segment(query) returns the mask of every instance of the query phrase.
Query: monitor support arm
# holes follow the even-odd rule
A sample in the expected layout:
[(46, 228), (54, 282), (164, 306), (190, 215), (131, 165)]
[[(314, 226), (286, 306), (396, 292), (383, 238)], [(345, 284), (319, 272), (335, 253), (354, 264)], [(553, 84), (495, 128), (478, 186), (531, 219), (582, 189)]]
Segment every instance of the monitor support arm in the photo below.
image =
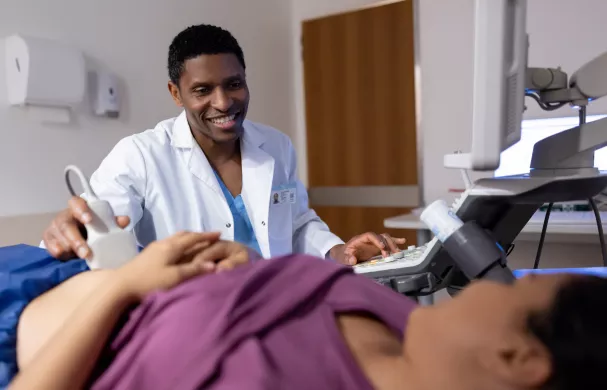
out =
[(607, 118), (590, 123), (585, 123), (585, 114), (586, 106), (592, 101), (607, 95), (607, 53), (604, 53), (583, 66), (568, 79), (567, 74), (560, 69), (546, 68), (528, 68), (526, 75), (526, 94), (531, 97), (545, 110), (555, 110), (567, 104), (576, 107), (580, 110), (580, 125), (547, 138), (535, 144), (532, 157), (530, 175), (537, 176), (595, 175), (599, 172), (594, 167), (594, 152), (607, 145)]
[(593, 122), (583, 124), (546, 138), (538, 142), (534, 146), (530, 168), (530, 174), (536, 176), (558, 176), (581, 175), (595, 175), (599, 173), (594, 166), (594, 152), (598, 149), (607, 146), (607, 117)]

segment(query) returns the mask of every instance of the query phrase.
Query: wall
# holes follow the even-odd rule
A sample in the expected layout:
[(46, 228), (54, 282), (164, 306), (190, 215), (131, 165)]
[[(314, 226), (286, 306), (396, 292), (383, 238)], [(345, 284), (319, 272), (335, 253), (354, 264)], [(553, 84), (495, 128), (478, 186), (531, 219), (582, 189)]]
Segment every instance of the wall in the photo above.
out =
[[(282, 0), (143, 0), (90, 2), (77, 0), (25, 0), (11, 2), (11, 7), (3, 6), (0, 15), (0, 38), (17, 32), (56, 39), (83, 49), (91, 66), (102, 66), (118, 74), (124, 85), (124, 114), (118, 121), (94, 118), (84, 111), (78, 111), (70, 126), (42, 125), (33, 118), (20, 110), (8, 108), (6, 104), (3, 44), (0, 42), (0, 131), (2, 138), (0, 145), (0, 217), (27, 215), (42, 215), (39, 225), (44, 226), (51, 214), (64, 207), (68, 196), (63, 180), (63, 168), (69, 163), (74, 163), (90, 174), (121, 137), (153, 127), (159, 120), (179, 114), (167, 91), (166, 58), (169, 42), (181, 30), (191, 24), (206, 23), (217, 24), (228, 29), (238, 38), (246, 54), (249, 84), (252, 96), (249, 118), (262, 121), (290, 133), (293, 127), (292, 83), (291, 48), (292, 23), (289, 2)], [(5, 219), (5, 229), (0, 225), (0, 244), (10, 243), (14, 236)]]

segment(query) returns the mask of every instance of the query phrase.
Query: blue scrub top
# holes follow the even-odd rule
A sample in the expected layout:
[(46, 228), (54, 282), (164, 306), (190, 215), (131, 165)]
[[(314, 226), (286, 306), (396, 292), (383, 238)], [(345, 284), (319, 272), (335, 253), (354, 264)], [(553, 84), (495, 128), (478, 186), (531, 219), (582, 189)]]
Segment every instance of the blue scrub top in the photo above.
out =
[(240, 194), (235, 197), (234, 198), (225, 185), (218, 173), (214, 171), (216, 177), (228, 204), (233, 217), (234, 225), (234, 241), (238, 242), (249, 247), (261, 255), (261, 251), (251, 222), (248, 215), (242, 198)]

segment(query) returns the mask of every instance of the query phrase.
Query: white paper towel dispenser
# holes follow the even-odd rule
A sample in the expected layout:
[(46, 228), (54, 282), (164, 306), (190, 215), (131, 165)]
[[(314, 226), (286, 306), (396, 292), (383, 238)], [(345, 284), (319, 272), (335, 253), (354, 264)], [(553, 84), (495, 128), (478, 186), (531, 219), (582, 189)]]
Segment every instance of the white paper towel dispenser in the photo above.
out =
[(81, 51), (63, 44), (47, 39), (13, 35), (5, 39), (5, 53), (7, 90), (8, 100), (11, 105), (29, 105), (51, 107), (71, 108), (84, 100), (86, 85), (85, 57)]

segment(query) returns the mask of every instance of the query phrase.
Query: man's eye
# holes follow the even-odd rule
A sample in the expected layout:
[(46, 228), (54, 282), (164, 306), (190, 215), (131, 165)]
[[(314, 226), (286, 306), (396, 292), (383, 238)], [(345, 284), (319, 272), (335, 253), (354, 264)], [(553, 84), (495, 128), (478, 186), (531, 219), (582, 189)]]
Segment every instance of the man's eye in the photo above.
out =
[(198, 88), (194, 90), (194, 93), (198, 95), (205, 95), (209, 93), (210, 91), (210, 89), (206, 88)]
[(240, 81), (235, 81), (231, 82), (230, 85), (229, 85), (231, 89), (238, 89), (242, 88), (242, 84), (244, 84)]

